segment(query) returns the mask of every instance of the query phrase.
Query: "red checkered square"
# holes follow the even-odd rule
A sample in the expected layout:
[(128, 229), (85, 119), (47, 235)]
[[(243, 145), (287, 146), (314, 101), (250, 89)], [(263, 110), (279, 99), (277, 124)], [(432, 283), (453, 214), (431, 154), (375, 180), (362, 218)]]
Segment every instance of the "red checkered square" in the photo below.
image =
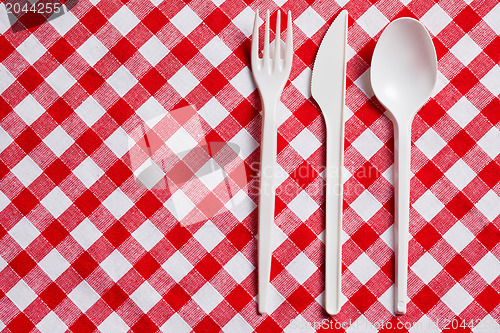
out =
[(87, 316), (83, 315), (82, 315), (69, 327), (71, 331), (75, 331), (85, 333), (89, 333), (93, 332), (96, 328), (96, 327), (90, 320)]
[(173, 48), (171, 52), (181, 63), (185, 64), (198, 53), (198, 51), (191, 41), (189, 39), (185, 38)]
[(92, 7), (80, 20), (80, 22), (93, 34), (97, 32), (106, 22), (106, 19), (99, 10), (95, 7)]

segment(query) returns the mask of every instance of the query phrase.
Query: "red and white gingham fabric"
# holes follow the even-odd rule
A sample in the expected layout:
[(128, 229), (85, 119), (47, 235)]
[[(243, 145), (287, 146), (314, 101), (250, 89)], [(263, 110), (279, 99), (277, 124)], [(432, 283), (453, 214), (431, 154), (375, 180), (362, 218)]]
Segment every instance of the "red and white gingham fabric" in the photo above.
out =
[[(500, 332), (500, 66), (500, 4), (495, 0), (389, 1), (247, 1), (235, 0), (151, 1), (81, 0), (71, 12), (33, 29), (13, 33), (8, 26), (3, 5), (0, 44), (0, 328), (4, 332), (156, 332), (311, 332), (315, 331), (358, 332)], [(260, 137), (260, 101), (248, 69), (253, 10), (293, 11), (295, 61), (278, 110), (278, 158), (275, 243), (272, 266), (272, 314), (257, 315), (256, 233), (257, 229), (256, 195), (250, 191), (239, 199), (244, 205), (217, 215), (209, 221), (183, 226), (178, 222), (161, 194), (137, 186), (127, 151), (127, 133), (156, 106), (170, 111), (187, 104), (195, 106), (208, 129), (206, 140), (238, 144), (244, 156), (248, 177), (255, 179)], [(368, 67), (377, 38), (386, 24), (400, 16), (412, 16), (424, 23), (432, 34), (440, 66), (435, 96), (416, 115), (413, 125), (409, 263), (408, 314), (393, 317), (393, 248), (392, 125), (371, 92)], [(321, 172), (324, 161), (324, 122), (310, 95), (309, 84), (314, 57), (326, 29), (343, 7), (349, 11), (345, 152), (343, 280), (344, 305), (339, 315), (331, 318), (323, 311), (324, 269), (324, 183)]]

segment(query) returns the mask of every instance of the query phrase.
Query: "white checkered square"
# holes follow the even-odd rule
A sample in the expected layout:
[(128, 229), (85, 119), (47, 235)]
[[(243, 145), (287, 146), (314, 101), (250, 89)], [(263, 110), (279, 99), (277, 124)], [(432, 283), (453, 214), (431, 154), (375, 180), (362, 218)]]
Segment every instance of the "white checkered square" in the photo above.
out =
[(34, 99), (32, 95), (29, 95), (14, 108), (14, 110), (23, 120), (27, 125), (30, 125), (42, 115), (46, 110)]
[(245, 67), (236, 75), (230, 80), (230, 84), (244, 97), (247, 98), (251, 93), (255, 91), (256, 87), (250, 70), (248, 67)]
[(174, 25), (183, 35), (187, 36), (202, 22), (198, 15), (187, 5), (180, 11), (170, 20)]
[(142, 285), (135, 290), (130, 296), (130, 297), (139, 308), (146, 314), (156, 303), (162, 299), (161, 295), (146, 281)]
[(43, 206), (57, 219), (67, 208), (71, 206), (72, 202), (62, 191), (59, 187), (55, 187), (51, 192), (40, 201)]
[(479, 114), (479, 110), (465, 97), (463, 97), (449, 109), (447, 113), (463, 128), (468, 124)]
[(349, 266), (349, 269), (354, 275), (362, 284), (366, 284), (381, 268), (373, 262), (364, 252)]
[(481, 78), (480, 82), (494, 95), (498, 97), (500, 94), (500, 83), (498, 79), (500, 76), (500, 67), (497, 63), (483, 78)]
[(38, 264), (41, 269), (54, 281), (67, 269), (70, 265), (66, 259), (55, 249), (54, 249), (46, 255)]
[(367, 34), (372, 38), (378, 34), (389, 22), (385, 15), (384, 15), (374, 6), (372, 6), (356, 21)]
[(452, 20), (450, 16), (443, 10), (439, 4), (435, 4), (433, 7), (422, 16), (421, 21), (434, 36), (438, 35)]
[(236, 218), (240, 223), (257, 207), (255, 203), (248, 195), (244, 190), (239, 190), (225, 205), (226, 209), (228, 209)]
[(186, 97), (200, 82), (191, 73), (186, 67), (182, 67), (167, 81), (182, 97)]
[(1, 190), (0, 192), (0, 211), (1, 211), (11, 203), (11, 201)]
[(65, 14), (60, 16), (55, 19), (51, 20), (49, 20), (47, 24), (48, 24), (52, 25), (57, 32), (62, 36), (64, 36), (75, 24), (79, 22), (78, 18), (70, 11), (67, 11)]
[(214, 96), (204, 105), (199, 109), (198, 113), (213, 129), (222, 122), (226, 118), (229, 113), (224, 106), (222, 106), (218, 100)]
[(77, 166), (73, 171), (73, 173), (88, 189), (99, 179), (103, 176), (104, 172), (89, 156), (84, 161)]
[(21, 312), (38, 297), (35, 293), (28, 285), (24, 280), (21, 280), (11, 288), (6, 294), (6, 295), (15, 305)]
[(307, 37), (311, 37), (325, 24), (325, 20), (311, 7), (308, 7), (301, 15), (294, 20), (295, 25), (296, 25), (305, 33)]
[(37, 178), (43, 173), (42, 169), (27, 155), (17, 164), (10, 170), (24, 186), (27, 187)]
[(128, 70), (125, 66), (122, 66), (114, 72), (107, 80), (107, 82), (116, 92), (120, 97), (123, 97), (138, 81)]
[(164, 203), (164, 207), (168, 209), (177, 220), (180, 221), (195, 207), (194, 203), (189, 199), (189, 197), (180, 190), (178, 190)]
[(89, 65), (93, 66), (109, 51), (94, 35), (92, 35), (76, 50)]
[(449, 50), (466, 66), (481, 52), (481, 48), (466, 34)]
[(209, 220), (204, 223), (202, 227), (193, 235), (196, 240), (209, 252), (213, 250), (224, 238), (224, 234)]
[(11, 86), (14, 81), (15, 83), (15, 78), (10, 71), (8, 71), (1, 63), (0, 66), (0, 93), (3, 93), (7, 88)]
[(448, 243), (450, 245), (459, 253), (474, 239), (474, 235), (460, 222), (456, 222), (443, 236), (443, 237)]
[(100, 267), (106, 272), (111, 279), (115, 282), (119, 281), (132, 267), (129, 261), (125, 258), (123, 256), (118, 250), (114, 250), (109, 256), (100, 263)]
[(178, 313), (174, 313), (161, 327), (161, 331), (164, 332), (189, 333), (192, 331), (190, 326), (186, 323)]
[(317, 267), (302, 251), (286, 266), (286, 270), (302, 285), (313, 273), (317, 271)]
[(23, 41), (16, 49), (30, 64), (33, 65), (47, 50), (38, 40), (35, 35), (31, 35)]
[(489, 221), (494, 221), (500, 214), (500, 198), (498, 194), (493, 190), (489, 190), (479, 201), (476, 205), (477, 208), (483, 215), (487, 217)]
[(106, 113), (103, 107), (90, 95), (79, 107), (77, 107), (75, 111), (78, 116), (86, 123), (89, 128)]
[(446, 146), (446, 142), (431, 128), (430, 128), (415, 142), (415, 146), (420, 149), (420, 151), (430, 159), (432, 159), (440, 150)]
[(53, 131), (42, 140), (47, 145), (49, 149), (53, 151), (55, 155), (59, 157), (73, 144), (74, 144), (74, 140), (70, 137), (62, 127), (57, 126)]
[(302, 221), (306, 221), (319, 207), (316, 201), (313, 200), (306, 191), (302, 191), (288, 204), (288, 208)]
[(188, 131), (182, 127), (180, 127), (165, 143), (168, 148), (172, 150), (173, 153), (180, 158), (182, 158), (185, 156), (193, 149), (198, 145), (198, 142), (190, 135)]
[(143, 224), (132, 233), (132, 235), (141, 245), (145, 250), (149, 251), (163, 238), (163, 234), (149, 221), (151, 220), (146, 220)]
[(45, 80), (56, 92), (60, 97), (70, 88), (71, 88), (76, 81), (74, 77), (65, 69), (63, 65), (58, 66)]
[(192, 264), (179, 252), (177, 251), (167, 259), (167, 261), (161, 266), (177, 283), (183, 279), (193, 268)]
[(476, 173), (461, 159), (460, 159), (449, 169), (446, 171), (445, 175), (460, 191), (466, 186), (476, 177)]
[(372, 98), (374, 95), (373, 89), (371, 83), (370, 69), (368, 69), (354, 81), (354, 83), (364, 94), (368, 98)]
[(255, 268), (241, 252), (237, 252), (223, 267), (225, 271), (229, 273), (232, 278), (239, 284), (249, 276)]
[(215, 67), (219, 65), (231, 54), (231, 50), (227, 46), (219, 37), (216, 36), (210, 40), (200, 51), (211, 64)]
[(253, 28), (255, 12), (249, 7), (248, 6), (240, 12), (233, 20), (233, 23), (247, 38), (251, 36), (253, 31)]
[[(500, 330), (500, 324), (497, 319), (496, 321), (491, 315), (487, 314), (479, 323), (479, 324), (474, 327), (473, 332), (476, 333), (489, 333), (493, 332), (498, 331)], [(499, 30), (500, 32), (500, 27)]]
[(95, 291), (86, 281), (82, 281), (77, 287), (70, 292), (68, 296), (75, 305), (83, 312), (87, 311), (87, 310), (101, 298)]
[(493, 160), (500, 154), (500, 129), (496, 127), (492, 127), (477, 143)]
[(417, 321), (417, 322), (413, 323), (412, 327), (409, 329), (409, 333), (438, 333), (443, 331), (436, 325), (436, 322), (431, 319), (427, 316), (424, 315), (424, 316)]
[(98, 328), (100, 332), (119, 333), (125, 333), (130, 331), (130, 328), (122, 319), (116, 312), (111, 312), (111, 313), (98, 327)]
[(124, 36), (128, 34), (140, 21), (130, 10), (127, 6), (122, 6), (109, 20), (110, 23), (117, 28), (118, 31)]
[(133, 205), (133, 202), (124, 194), (120, 188), (117, 188), (114, 192), (109, 195), (102, 203), (113, 215), (114, 217), (118, 219), (124, 215)]
[(486, 283), (490, 284), (498, 278), (499, 276), (498, 272), (500, 272), (500, 263), (499, 259), (494, 256), (490, 251), (472, 268), (486, 281)]
[(383, 143), (381, 141), (373, 132), (369, 130), (365, 130), (363, 133), (352, 142), (352, 146), (367, 160), (368, 160), (377, 152), (383, 147)]
[(243, 333), (252, 333), (254, 330), (241, 315), (237, 313), (222, 329), (224, 333), (236, 333), (234, 332)]
[(290, 142), (290, 146), (292, 146), (297, 153), (305, 160), (309, 158), (321, 145), (321, 143), (306, 127), (292, 140)]
[(374, 327), (372, 323), (363, 315), (361, 315), (344, 331), (347, 333), (374, 333), (378, 332), (378, 329)]
[(382, 206), (380, 202), (368, 191), (365, 190), (360, 196), (358, 196), (350, 206), (364, 221), (368, 221)]
[(411, 270), (425, 283), (427, 284), (443, 269), (441, 265), (433, 258), (433, 256), (426, 252), (411, 266)]
[(473, 300), (470, 294), (459, 284), (455, 284), (442, 298), (442, 301), (457, 315), (459, 315)]
[(444, 205), (440, 200), (436, 198), (434, 194), (430, 191), (426, 191), (425, 193), (414, 202), (413, 207), (426, 221), (430, 221), (443, 209)]
[(192, 298), (205, 313), (209, 314), (223, 299), (223, 298), (220, 294), (210, 283), (206, 283), (194, 294)]
[(168, 48), (155, 36), (153, 35), (147, 42), (142, 45), (139, 51), (146, 59), (151, 65), (156, 66), (169, 52)]
[(24, 249), (34, 240), (41, 234), (38, 230), (27, 218), (23, 217), (20, 221), (13, 226), (8, 232), (13, 239)]
[(123, 128), (119, 127), (104, 141), (104, 142), (109, 149), (119, 158), (121, 158), (128, 152), (129, 148), (128, 143), (129, 137)]
[(245, 128), (243, 128), (232, 138), (230, 139), (229, 143), (236, 144), (240, 149), (239, 154), (241, 158), (245, 159), (259, 147), (259, 143), (255, 140)]
[(483, 20), (494, 30), (497, 35), (500, 35), (500, 4), (497, 4), (489, 13), (484, 16)]
[(86, 250), (100, 238), (102, 234), (95, 226), (91, 221), (86, 218), (82, 222), (78, 224), (76, 228), (71, 231), (71, 236)]
[(52, 311), (50, 311), (41, 321), (36, 324), (36, 328), (42, 332), (61, 333), (62, 333), (66, 332), (68, 328), (67, 327), (61, 319)]

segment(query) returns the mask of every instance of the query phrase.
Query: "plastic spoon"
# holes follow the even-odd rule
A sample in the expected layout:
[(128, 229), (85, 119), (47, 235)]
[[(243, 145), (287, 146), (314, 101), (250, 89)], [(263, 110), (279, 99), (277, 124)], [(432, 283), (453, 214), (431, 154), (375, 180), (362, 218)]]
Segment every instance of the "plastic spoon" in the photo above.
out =
[(379, 38), (374, 51), (371, 67), (371, 84), (374, 92), (379, 101), (385, 106), (394, 125), (395, 191), (395, 247), (396, 265), (395, 288), (395, 313), (400, 314), (406, 313), (409, 221), (410, 168), (411, 146), (411, 126), (414, 115), (426, 102), (430, 97), (434, 87), (437, 75), (437, 63), (435, 49), (427, 29), (417, 20), (405, 17), (395, 20), (387, 26)]

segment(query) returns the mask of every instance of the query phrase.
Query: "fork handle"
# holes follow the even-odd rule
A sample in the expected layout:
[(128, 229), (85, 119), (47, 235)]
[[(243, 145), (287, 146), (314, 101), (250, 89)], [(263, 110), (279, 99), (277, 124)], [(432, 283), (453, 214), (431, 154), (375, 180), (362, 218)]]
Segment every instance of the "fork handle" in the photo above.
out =
[(260, 172), (260, 185), (258, 215), (258, 232), (259, 236), (258, 241), (258, 301), (259, 313), (263, 314), (268, 312), (268, 300), (271, 268), (272, 248), (272, 237), (274, 222), (275, 198), (274, 171), (276, 162), (277, 148), (276, 118), (275, 113), (277, 101), (262, 98), (263, 109), (262, 114), (262, 136), (261, 143)]

